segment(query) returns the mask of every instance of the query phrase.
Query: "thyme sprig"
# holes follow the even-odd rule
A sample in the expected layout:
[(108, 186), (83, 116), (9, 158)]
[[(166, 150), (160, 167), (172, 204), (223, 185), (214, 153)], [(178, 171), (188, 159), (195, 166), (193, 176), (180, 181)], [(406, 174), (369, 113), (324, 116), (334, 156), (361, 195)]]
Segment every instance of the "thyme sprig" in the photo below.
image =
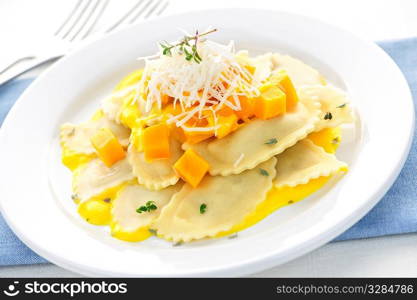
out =
[(262, 176), (269, 176), (268, 170), (267, 172), (265, 169), (260, 168), (259, 171)]
[(275, 138), (272, 138), (268, 140), (263, 144), (269, 145), (273, 145), (277, 143), (279, 141)]
[(324, 120), (331, 120), (333, 117), (331, 112), (327, 112), (324, 117)]
[(178, 47), (180, 54), (184, 54), (187, 61), (194, 61), (199, 64), (202, 60), (202, 59), (197, 50), (197, 44), (200, 37), (204, 36), (217, 31), (217, 29), (213, 29), (206, 32), (199, 34), (198, 29), (194, 36), (185, 36), (180, 42), (175, 44), (171, 44), (165, 41), (163, 43), (159, 43), (162, 49), (162, 54), (166, 56), (172, 56), (172, 50)]
[(142, 206), (141, 206), (138, 208), (136, 210), (137, 213), (149, 212), (153, 211), (157, 209), (157, 206), (156, 206), (154, 201), (150, 201), (146, 202), (146, 205)]
[(202, 205), (201, 203), (199, 210), (200, 210), (200, 214), (204, 214), (206, 212), (207, 206), (204, 202)]

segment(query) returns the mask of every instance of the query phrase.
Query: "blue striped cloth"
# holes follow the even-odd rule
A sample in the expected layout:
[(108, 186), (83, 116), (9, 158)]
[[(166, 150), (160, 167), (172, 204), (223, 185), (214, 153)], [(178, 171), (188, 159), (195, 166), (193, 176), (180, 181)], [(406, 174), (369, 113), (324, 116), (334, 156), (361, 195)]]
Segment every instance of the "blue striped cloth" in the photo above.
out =
[[(391, 188), (375, 208), (356, 224), (335, 240), (347, 240), (413, 232), (417, 232), (417, 174), (416, 170), (417, 162), (417, 140), (414, 132), (414, 139), (410, 154), (401, 173)], [(396, 41), (382, 42), (379, 44), (397, 63), (405, 75), (411, 88), (414, 100), (416, 103), (417, 95), (417, 38), (413, 38)], [(13, 265), (43, 263), (48, 261), (38, 256), (22, 243), (12, 232), (4, 221), (0, 215), (0, 265)], [(31, 82), (33, 80), (18, 80), (9, 83), (0, 88), (0, 122), (3, 122), (4, 118), (11, 107), (19, 96)]]

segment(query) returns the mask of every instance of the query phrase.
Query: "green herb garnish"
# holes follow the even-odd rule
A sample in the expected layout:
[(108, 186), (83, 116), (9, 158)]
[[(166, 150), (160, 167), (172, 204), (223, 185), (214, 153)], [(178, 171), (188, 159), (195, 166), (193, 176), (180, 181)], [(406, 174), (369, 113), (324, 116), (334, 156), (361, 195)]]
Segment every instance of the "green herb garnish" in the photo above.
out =
[(200, 210), (200, 214), (204, 214), (206, 212), (207, 206), (204, 202), (202, 205), (201, 203), (199, 210)]
[(136, 210), (137, 213), (150, 212), (157, 209), (157, 207), (154, 202), (155, 201), (149, 201), (145, 204), (147, 205), (141, 206), (137, 209)]
[(238, 234), (236, 233), (234, 234), (233, 234), (229, 236), (228, 235), (228, 239), (234, 239), (238, 237)]
[(107, 198), (103, 199), (104, 202), (109, 203), (111, 202), (111, 198)]
[(324, 117), (324, 120), (331, 120), (333, 117), (331, 112), (327, 112)]
[(259, 170), (261, 175), (264, 176), (269, 176), (269, 173), (264, 169), (260, 168)]
[[(176, 48), (180, 49), (178, 53), (185, 55), (185, 59), (188, 61), (194, 61), (199, 64), (202, 60), (197, 50), (197, 46), (198, 40), (201, 37), (217, 31), (217, 29), (213, 29), (201, 34), (199, 34), (197, 30), (194, 36), (186, 36), (178, 43), (173, 45), (167, 42), (160, 43), (162, 50), (162, 54), (166, 56), (172, 56), (172, 50)], [(189, 42), (194, 41), (193, 44)]]
[(333, 139), (331, 143), (334, 144), (338, 144), (340, 142), (339, 137), (337, 137)]
[(348, 103), (344, 103), (340, 105), (335, 108), (344, 108), (347, 104)]
[(272, 138), (270, 139), (265, 142), (265, 144), (270, 145), (276, 144), (278, 142), (276, 138)]
[(179, 241), (175, 243), (171, 246), (175, 247), (180, 246), (184, 243), (181, 241)]

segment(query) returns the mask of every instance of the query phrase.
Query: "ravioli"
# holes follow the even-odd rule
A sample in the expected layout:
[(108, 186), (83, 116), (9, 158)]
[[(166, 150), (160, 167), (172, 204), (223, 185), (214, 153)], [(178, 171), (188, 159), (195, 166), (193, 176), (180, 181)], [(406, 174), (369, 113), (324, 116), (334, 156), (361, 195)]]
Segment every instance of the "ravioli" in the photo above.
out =
[(268, 54), (260, 55), (252, 59), (252, 63), (253, 63), (255, 67), (255, 71), (253, 77), (254, 85), (258, 85), (267, 79), (270, 75), (272, 70), (273, 65), (272, 58), (272, 54), (270, 53), (266, 53)]
[[(212, 30), (172, 43), (162, 43), (157, 54), (146, 59), (144, 69), (134, 71), (125, 77), (102, 102), (100, 107), (91, 120), (77, 125), (69, 123), (62, 125), (60, 135), (63, 162), (73, 173), (73, 199), (78, 205), (78, 215), (91, 224), (109, 226), (112, 236), (120, 240), (132, 242), (142, 241), (153, 235), (174, 242), (188, 242), (199, 239), (221, 237), (244, 229), (255, 224), (280, 207), (299, 201), (323, 187), (332, 176), (347, 169), (347, 165), (336, 158), (335, 153), (341, 139), (340, 125), (355, 120), (345, 93), (329, 85), (317, 70), (298, 59), (277, 53), (267, 53), (251, 58), (247, 51), (236, 52), (232, 43), (224, 45), (198, 38), (216, 30)], [(106, 129), (96, 134), (101, 127)], [(107, 129), (116, 136), (117, 141)]]
[[(144, 186), (136, 184), (129, 184), (120, 190), (117, 195), (112, 204), (111, 215), (111, 231), (113, 236), (119, 239), (133, 242), (134, 241), (140, 241), (148, 238), (151, 234), (149, 230), (149, 226), (152, 221), (158, 217), (162, 209), (170, 200), (173, 195), (181, 188), (182, 184), (171, 186), (159, 191), (152, 191), (145, 188)], [(148, 201), (152, 201), (157, 208), (156, 210), (140, 213), (136, 211), (140, 206), (145, 206)]]
[(120, 125), (120, 121), (119, 116), (122, 111), (123, 106), (124, 102), (133, 99), (136, 94), (136, 90), (132, 88), (128, 88), (126, 89), (115, 93), (103, 100), (102, 105), (101, 107), (104, 113), (109, 119), (114, 121)]
[(95, 150), (90, 141), (90, 139), (96, 132), (99, 128), (109, 128), (123, 146), (127, 146), (129, 142), (130, 130), (127, 128), (112, 121), (107, 116), (103, 116), (99, 118), (87, 121), (78, 125), (66, 123), (61, 126), (60, 137), (62, 147), (67, 150), (75, 153), (90, 154), (95, 153)]
[[(218, 233), (229, 229), (234, 225), (243, 220), (245, 216), (255, 209), (258, 204), (264, 200), (268, 191), (272, 186), (272, 181), (275, 176), (275, 169), (276, 159), (274, 157), (254, 168), (236, 175), (224, 176), (206, 176), (196, 190), (186, 183), (179, 192), (175, 194), (169, 204), (165, 206), (160, 215), (155, 221), (151, 227), (157, 231), (158, 236), (176, 242), (181, 241), (188, 242), (194, 239), (198, 239), (206, 237), (213, 237)], [(206, 209), (205, 213), (201, 213), (201, 205), (206, 204)]]
[(99, 159), (94, 159), (89, 162), (81, 166), (74, 171), (73, 178), (73, 191), (77, 198), (82, 202), (102, 193), (111, 188), (117, 186), (134, 178), (131, 167), (126, 158), (109, 167), (105, 166), (103, 162)]
[(183, 152), (181, 145), (176, 139), (172, 138), (170, 140), (170, 159), (161, 159), (150, 162), (146, 161), (144, 153), (137, 151), (133, 144), (128, 149), (128, 160), (132, 166), (133, 174), (136, 176), (139, 183), (152, 190), (159, 190), (171, 185), (176, 184), (180, 177), (175, 172), (173, 168), (174, 163), (179, 159)]
[(139, 69), (130, 73), (126, 76), (118, 83), (110, 97), (106, 98), (102, 103), (102, 109), (109, 119), (113, 120), (118, 123), (125, 125), (129, 127), (130, 124), (125, 124), (121, 118), (120, 119), (120, 114), (126, 110), (127, 106), (126, 104), (132, 101), (136, 95), (138, 90), (137, 83), (142, 79), (143, 69)]
[(283, 69), (286, 70), (290, 77), (296, 88), (306, 85), (322, 85), (326, 84), (324, 77), (320, 75), (318, 71), (308, 65), (297, 59), (287, 55), (283, 55), (275, 52), (272, 56), (273, 70), (279, 70)]
[(317, 123), (315, 131), (318, 131), (325, 128), (336, 127), (344, 123), (350, 123), (354, 121), (354, 117), (347, 97), (345, 93), (339, 89), (328, 85), (324, 86), (314, 85), (316, 86), (306, 86), (298, 89), (299, 97), (305, 101), (319, 101), (321, 105), (320, 121)]
[(325, 152), (323, 148), (315, 145), (311, 140), (303, 139), (293, 146), (287, 149), (282, 153), (276, 156), (277, 160), (276, 169), (276, 176), (274, 180), (274, 186), (278, 188), (286, 186), (294, 187), (301, 184), (305, 184), (311, 180), (319, 177), (332, 175), (340, 170), (347, 170), (347, 164), (340, 161), (333, 155)]
[[(253, 168), (262, 162), (282, 152), (286, 149), (305, 137), (316, 128), (316, 124), (319, 120), (318, 117), (320, 112), (319, 103), (312, 101), (308, 101), (304, 102), (300, 101), (295, 111), (291, 113), (287, 113), (281, 116), (266, 120), (257, 119), (244, 126), (235, 132), (221, 139), (211, 140), (205, 141), (194, 145), (184, 144), (182, 148), (186, 149), (191, 148), (195, 151), (209, 163), (210, 167), (209, 171), (211, 175), (219, 175), (226, 176), (232, 174), (237, 174), (247, 169)], [(276, 139), (277, 143), (273, 144), (266, 143), (271, 139)]]

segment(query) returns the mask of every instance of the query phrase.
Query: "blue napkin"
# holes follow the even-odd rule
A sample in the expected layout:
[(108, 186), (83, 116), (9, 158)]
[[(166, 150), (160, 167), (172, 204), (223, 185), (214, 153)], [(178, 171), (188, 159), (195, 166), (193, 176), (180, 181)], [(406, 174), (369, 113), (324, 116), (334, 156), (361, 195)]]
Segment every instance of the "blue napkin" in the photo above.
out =
[[(417, 232), (417, 142), (416, 133), (414, 133), (414, 140), (410, 154), (401, 173), (391, 188), (374, 209), (368, 213), (365, 217), (335, 240), (343, 240), (365, 238), (387, 235)], [(417, 38), (378, 43), (396, 62), (404, 73), (411, 88), (416, 108), (417, 90)], [(0, 265), (13, 265), (43, 263), (48, 262), (34, 253), (17, 238), (8, 227), (0, 215)], [(0, 88), (0, 124), (15, 101), (24, 90), (33, 80), (23, 80), (13, 81)]]

